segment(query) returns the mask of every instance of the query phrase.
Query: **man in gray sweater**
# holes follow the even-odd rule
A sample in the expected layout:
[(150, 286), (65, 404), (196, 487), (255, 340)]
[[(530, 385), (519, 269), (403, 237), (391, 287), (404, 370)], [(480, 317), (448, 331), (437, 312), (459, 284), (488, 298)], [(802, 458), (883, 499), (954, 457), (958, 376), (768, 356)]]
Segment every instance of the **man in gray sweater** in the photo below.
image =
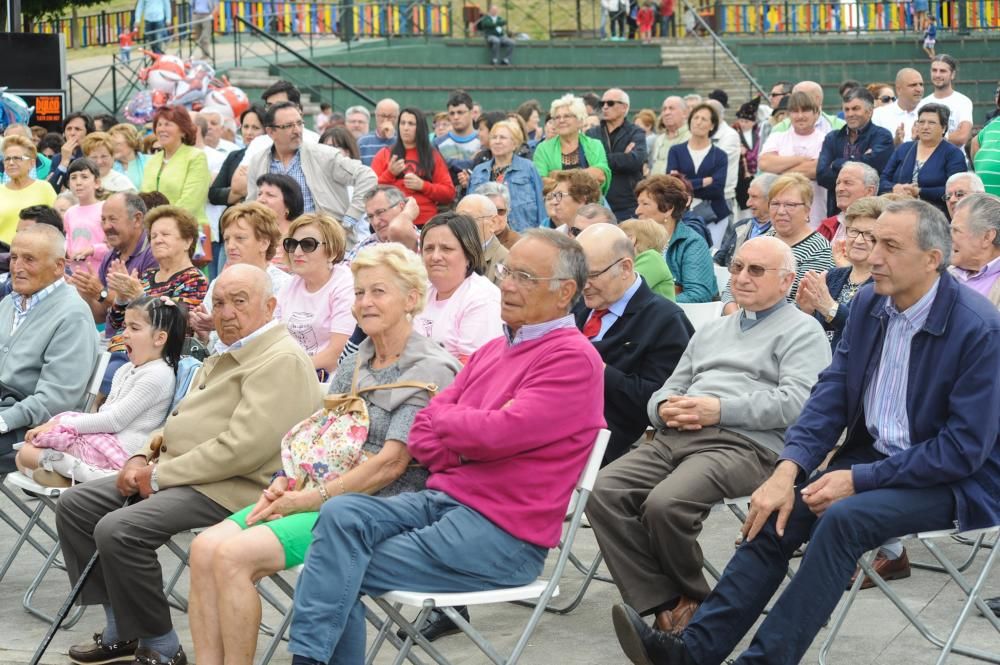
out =
[(10, 271), (13, 292), (0, 303), (0, 476), (14, 470), (13, 444), (24, 440), (25, 430), (46, 422), (57, 413), (77, 409), (83, 400), (88, 381), (94, 369), (98, 348), (98, 337), (89, 307), (63, 279), (65, 267), (65, 236), (52, 226), (39, 224), (16, 233), (12, 241)]
[(741, 245), (730, 265), (733, 294), (741, 310), (702, 327), (694, 334), (672, 375), (650, 399), (646, 411), (657, 432), (651, 440), (601, 470), (586, 510), (605, 560), (626, 603), (647, 615), (654, 614), (658, 629), (675, 633), (684, 627), (710, 590), (702, 572), (703, 557), (697, 539), (709, 510), (724, 498), (748, 495), (770, 476), (783, 445), (784, 430), (795, 421), (819, 374), (832, 360), (825, 334), (818, 322), (785, 300), (797, 271), (790, 247), (774, 237), (757, 237)]

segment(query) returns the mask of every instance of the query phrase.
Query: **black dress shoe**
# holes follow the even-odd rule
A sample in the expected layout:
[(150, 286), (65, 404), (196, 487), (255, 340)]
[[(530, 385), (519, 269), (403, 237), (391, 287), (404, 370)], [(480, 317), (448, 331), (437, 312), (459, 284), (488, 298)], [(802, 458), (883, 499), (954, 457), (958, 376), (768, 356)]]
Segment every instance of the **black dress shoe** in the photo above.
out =
[(134, 665), (187, 665), (188, 661), (182, 647), (179, 647), (177, 652), (169, 659), (150, 648), (144, 647), (139, 647), (136, 651)]
[[(442, 611), (436, 608), (429, 615), (426, 623), (421, 627), (419, 632), (427, 641), (432, 642), (439, 638), (459, 633), (461, 631), (455, 623)], [(454, 607), (466, 621), (470, 621), (470, 617), (467, 606)], [(399, 630), (396, 635), (401, 639), (406, 640), (406, 634), (403, 630)]]
[(1000, 617), (1000, 597), (996, 597), (994, 598), (986, 599), (985, 602), (987, 606), (997, 617)]
[(636, 665), (697, 665), (688, 652), (683, 642), (679, 636), (658, 630), (649, 626), (634, 609), (624, 603), (613, 606), (612, 615), (615, 631), (623, 651), (630, 661)]

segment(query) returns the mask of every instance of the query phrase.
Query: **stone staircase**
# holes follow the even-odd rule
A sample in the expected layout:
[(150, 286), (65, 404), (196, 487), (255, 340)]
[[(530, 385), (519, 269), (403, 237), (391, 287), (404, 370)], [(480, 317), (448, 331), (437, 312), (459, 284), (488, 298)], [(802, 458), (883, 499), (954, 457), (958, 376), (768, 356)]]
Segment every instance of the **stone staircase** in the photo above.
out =
[[(685, 39), (665, 41), (661, 44), (662, 65), (678, 67), (680, 72), (680, 86), (690, 89), (704, 96), (715, 89), (723, 89), (729, 95), (729, 108), (727, 112), (727, 120), (731, 123), (739, 106), (750, 99), (758, 91), (752, 91), (751, 85), (723, 51), (714, 45), (710, 39), (698, 39), (691, 37)], [(769, 82), (758, 81), (766, 90)]]

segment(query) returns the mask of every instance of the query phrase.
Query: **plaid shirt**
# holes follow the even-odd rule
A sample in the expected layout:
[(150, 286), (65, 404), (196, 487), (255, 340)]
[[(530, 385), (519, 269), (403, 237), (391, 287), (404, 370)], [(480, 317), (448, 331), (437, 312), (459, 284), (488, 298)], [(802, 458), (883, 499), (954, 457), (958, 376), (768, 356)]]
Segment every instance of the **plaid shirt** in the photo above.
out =
[(13, 292), (13, 319), (12, 334), (17, 330), (31, 310), (61, 285), (65, 283), (64, 278), (59, 278), (55, 282), (28, 297)]
[(286, 169), (272, 148), (269, 172), (286, 175), (295, 180), (299, 185), (302, 192), (304, 205), (304, 212), (315, 212), (315, 207), (313, 197), (306, 181), (305, 175), (302, 169), (300, 152), (296, 150), (296, 153)]

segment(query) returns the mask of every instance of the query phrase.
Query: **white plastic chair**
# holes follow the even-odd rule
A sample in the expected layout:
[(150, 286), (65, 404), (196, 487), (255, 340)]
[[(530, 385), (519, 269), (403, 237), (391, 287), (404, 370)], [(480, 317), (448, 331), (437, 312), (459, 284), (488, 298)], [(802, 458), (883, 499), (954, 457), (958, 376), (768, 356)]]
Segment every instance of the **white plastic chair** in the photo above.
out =
[(676, 303), (683, 311), (696, 331), (708, 323), (722, 316), (723, 304), (720, 302), (709, 302), (707, 303)]
[[(551, 598), (559, 595), (559, 581), (568, 559), (590, 493), (592, 489), (603, 458), (610, 432), (606, 430), (600, 430), (577, 485), (573, 513), (551, 577), (547, 581), (541, 578), (525, 586), (464, 593), (438, 593), (431, 591), (393, 591), (373, 600), (387, 615), (373, 643), (366, 663), (372, 663), (393, 627), (398, 625), (407, 635), (394, 662), (401, 663), (411, 656), (413, 645), (419, 645), (436, 663), (447, 664), (449, 660), (421, 635), (418, 628), (436, 606), (496, 665), (514, 665), (522, 655)], [(503, 603), (532, 600), (536, 605), (512, 652), (505, 658), (498, 653), (486, 638), (457, 612), (453, 607)], [(408, 621), (400, 612), (401, 605), (419, 608), (419, 613), (413, 622)]]
[(719, 294), (721, 295), (725, 288), (729, 284), (730, 276), (729, 270), (727, 267), (718, 265), (713, 263), (713, 268), (717, 284)]
[[(819, 655), (819, 665), (826, 665), (827, 658), (838, 633), (867, 575), (925, 639), (942, 650), (936, 664), (943, 665), (953, 652), (969, 657), (993, 663), (1000, 663), (1000, 652), (988, 652), (976, 647), (961, 644), (957, 641), (964, 624), (975, 606), (1000, 636), (1000, 620), (986, 605), (981, 594), (998, 556), (998, 540), (1000, 536), (1000, 525), (988, 528), (965, 532), (954, 530), (923, 532), (904, 537), (904, 539), (915, 539), (922, 543), (940, 564), (940, 569), (951, 577), (966, 598), (946, 638), (938, 636), (873, 569), (872, 564), (877, 553), (877, 548), (863, 556), (859, 564), (861, 570), (835, 617), (830, 632), (822, 646)], [(975, 548), (985, 547), (989, 553), (978, 576), (971, 584), (963, 575), (959, 568), (945, 555), (934, 541), (954, 537), (971, 539)], [(986, 544), (991, 536), (995, 536), (992, 547)]]

